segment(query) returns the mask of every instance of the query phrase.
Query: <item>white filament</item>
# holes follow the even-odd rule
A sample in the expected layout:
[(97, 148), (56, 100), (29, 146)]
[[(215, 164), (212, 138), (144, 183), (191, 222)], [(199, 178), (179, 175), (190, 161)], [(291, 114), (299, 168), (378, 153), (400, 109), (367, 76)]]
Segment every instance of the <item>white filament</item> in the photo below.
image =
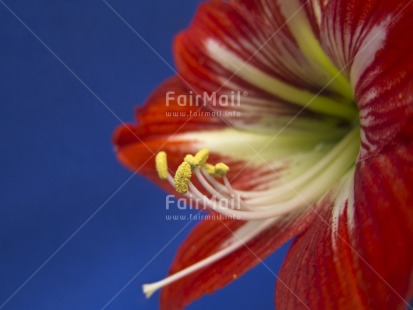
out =
[(219, 260), (243, 246), (259, 234), (265, 230), (273, 225), (275, 219), (271, 219), (263, 221), (251, 222), (245, 224), (239, 229), (240, 233), (238, 238), (236, 231), (233, 237), (237, 240), (230, 244), (214, 254), (172, 275), (160, 281), (154, 283), (148, 284), (143, 285), (143, 291), (147, 298), (148, 298), (154, 293), (161, 288), (174, 282), (215, 262)]

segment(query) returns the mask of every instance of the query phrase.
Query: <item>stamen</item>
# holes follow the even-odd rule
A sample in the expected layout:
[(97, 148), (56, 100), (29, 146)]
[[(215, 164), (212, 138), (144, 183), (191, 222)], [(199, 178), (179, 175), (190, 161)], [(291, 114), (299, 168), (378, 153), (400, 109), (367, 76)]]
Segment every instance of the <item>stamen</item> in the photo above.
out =
[(184, 159), (184, 161), (189, 163), (191, 166), (195, 168), (199, 166), (199, 162), (197, 161), (193, 155), (189, 154), (187, 154)]
[(209, 150), (205, 148), (206, 149), (202, 149), (198, 152), (196, 154), (194, 157), (196, 162), (198, 162), (199, 166), (203, 166), (206, 162), (208, 160), (209, 154)]
[(215, 175), (215, 166), (211, 164), (207, 163), (205, 163), (203, 167), (205, 170), (207, 174), (212, 176)]
[[(198, 169), (194, 172), (200, 183), (205, 189), (214, 199), (214, 203), (217, 204), (217, 199), (221, 204), (223, 203), (231, 209), (249, 210), (249, 208), (244, 204), (239, 195), (234, 191), (230, 192), (227, 188), (215, 180), (203, 171), (202, 173)], [(191, 182), (189, 186), (192, 195), (196, 197), (203, 202), (205, 207), (209, 208), (211, 204), (206, 202), (213, 201), (201, 193)], [(210, 178), (206, 179), (203, 175), (206, 175)], [(211, 209), (215, 210), (213, 206)]]
[(191, 165), (188, 162), (184, 161), (178, 168), (175, 175), (174, 180), (175, 189), (176, 189), (178, 193), (183, 194), (187, 193), (188, 189), (189, 182), (192, 175)]
[[(209, 183), (216, 188), (221, 192), (225, 192), (226, 191), (226, 187), (222, 184), (219, 182), (214, 178), (213, 177), (215, 174), (216, 173), (212, 174), (207, 173), (206, 168), (205, 170), (201, 170), (202, 174)], [(215, 172), (215, 166), (213, 166), (214, 170)], [(204, 167), (205, 169), (205, 166)]]
[(167, 155), (166, 152), (162, 151), (160, 152), (158, 152), (155, 158), (156, 168), (159, 178), (163, 180), (167, 179), (168, 175)]
[(220, 197), (224, 197), (225, 193), (226, 195), (226, 190), (222, 191), (217, 190), (216, 187), (213, 186), (204, 179), (206, 178), (203, 178), (202, 173), (198, 170), (197, 169), (194, 173), (203, 187), (205, 188), (207, 192), (213, 196)]
[(195, 156), (188, 154), (185, 156), (184, 161), (189, 163), (192, 167), (194, 169), (195, 169), (206, 164), (206, 162), (209, 156), (209, 150), (207, 149), (203, 149), (201, 150), (195, 154)]
[(219, 163), (215, 165), (215, 175), (219, 177), (224, 177), (229, 171), (229, 167), (225, 164), (223, 163)]

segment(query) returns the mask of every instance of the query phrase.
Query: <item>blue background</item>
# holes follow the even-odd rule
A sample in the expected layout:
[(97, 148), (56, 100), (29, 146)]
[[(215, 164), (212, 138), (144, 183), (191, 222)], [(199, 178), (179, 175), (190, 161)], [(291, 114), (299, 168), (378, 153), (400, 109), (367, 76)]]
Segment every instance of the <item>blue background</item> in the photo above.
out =
[[(165, 194), (154, 185), (139, 176), (133, 176), (116, 161), (111, 143), (112, 130), (122, 121), (133, 121), (133, 107), (141, 104), (153, 89), (174, 72), (102, 1), (9, 1), (0, 1), (0, 154), (1, 158), (0, 193), (0, 309), (157, 309), (159, 293), (147, 301), (141, 292), (141, 284), (164, 278), (178, 246), (188, 232), (192, 223), (168, 244), (171, 238), (185, 226), (186, 221), (169, 222), (165, 220)], [(167, 63), (173, 64), (171, 46), (173, 36), (188, 25), (200, 1), (122, 1), (110, 0), (109, 4), (140, 34)], [(228, 287), (191, 305), (189, 309), (231, 308), (242, 309), (272, 309), (275, 278), (262, 264)], [(272, 270), (277, 271), (285, 253), (285, 248), (265, 261)], [(49, 47), (51, 52), (20, 22), (24, 23)], [(17, 15), (21, 22), (6, 8), (5, 4)]]

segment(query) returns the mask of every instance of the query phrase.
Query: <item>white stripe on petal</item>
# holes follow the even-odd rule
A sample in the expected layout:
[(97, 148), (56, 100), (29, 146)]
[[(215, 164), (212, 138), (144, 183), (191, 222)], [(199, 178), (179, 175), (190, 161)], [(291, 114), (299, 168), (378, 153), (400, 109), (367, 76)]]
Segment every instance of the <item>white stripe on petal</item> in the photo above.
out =
[[(279, 1), (278, 3), (285, 19), (300, 48), (306, 57), (320, 66), (320, 70), (325, 70), (332, 79), (329, 82), (334, 89), (346, 97), (350, 99), (352, 98), (352, 91), (347, 81), (344, 77), (334, 65), (324, 51), (320, 43), (312, 31), (312, 27), (309, 21), (303, 4), (298, 0), (290, 0), (286, 1)], [(341, 51), (343, 49), (337, 49)]]
[(250, 84), (282, 99), (297, 105), (306, 107), (308, 109), (328, 115), (334, 116), (350, 120), (353, 120), (356, 113), (354, 108), (348, 105), (339, 103), (331, 98), (322, 96), (293, 86), (285, 83), (261, 70), (257, 67), (253, 66), (225, 47), (214, 39), (207, 39), (204, 43), (210, 57), (220, 63), (226, 69), (238, 76), (242, 79)]
[(359, 50), (354, 59), (351, 69), (350, 78), (353, 89), (358, 83), (359, 79), (368, 67), (372, 64), (375, 59), (376, 53), (383, 48), (385, 39), (386, 39), (387, 35), (388, 24), (390, 23), (392, 17), (387, 17), (383, 22), (378, 25), (374, 26), (369, 32), (362, 42), (363, 42)]
[(343, 224), (340, 220), (343, 215), (347, 210), (347, 215), (348, 227), (350, 231), (354, 228), (354, 175), (355, 169), (353, 168), (344, 178), (341, 185), (339, 185), (338, 193), (336, 195), (332, 212), (332, 217), (331, 222), (332, 232), (331, 236), (332, 240), (333, 249), (337, 249), (337, 238), (339, 238), (339, 227), (340, 223)]

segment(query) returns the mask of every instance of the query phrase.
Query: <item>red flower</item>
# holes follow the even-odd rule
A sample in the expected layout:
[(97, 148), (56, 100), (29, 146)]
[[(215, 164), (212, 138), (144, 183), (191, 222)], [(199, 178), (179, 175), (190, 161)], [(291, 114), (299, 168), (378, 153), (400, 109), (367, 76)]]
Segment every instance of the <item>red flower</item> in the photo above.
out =
[[(144, 287), (148, 296), (162, 286), (161, 303), (163, 309), (178, 309), (203, 295), (221, 288), (254, 266), (292, 236), (297, 236), (278, 278), (275, 302), (277, 309), (405, 309), (413, 293), (413, 87), (413, 1), (389, 0), (234, 0), (207, 2), (201, 6), (191, 26), (176, 38), (175, 53), (179, 75), (164, 83), (137, 112), (137, 125), (120, 126), (114, 136), (118, 157), (123, 164), (156, 181), (167, 190), (174, 191), (174, 184), (183, 196), (203, 198), (203, 206), (225, 215), (226, 219), (206, 220), (198, 224), (179, 249), (167, 279)], [(168, 181), (160, 181), (155, 172), (155, 154), (159, 151), (166, 151), (169, 171), (176, 172), (175, 180), (167, 171), (165, 154), (158, 156), (158, 170)], [(242, 197), (239, 203), (220, 206), (213, 198), (227, 198)], [(209, 163), (223, 162), (227, 165), (213, 166), (206, 163), (207, 151), (195, 157), (187, 156), (205, 148), (209, 150)], [(224, 178), (215, 178), (219, 171)]]

